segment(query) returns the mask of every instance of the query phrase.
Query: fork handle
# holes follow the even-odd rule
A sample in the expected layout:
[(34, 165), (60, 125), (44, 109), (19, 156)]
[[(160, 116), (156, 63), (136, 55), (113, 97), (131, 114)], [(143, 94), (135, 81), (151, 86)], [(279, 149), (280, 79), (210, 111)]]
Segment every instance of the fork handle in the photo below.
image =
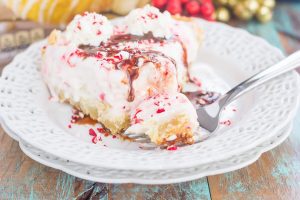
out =
[(220, 98), (219, 102), (220, 106), (224, 106), (228, 104), (240, 96), (244, 94), (250, 90), (273, 78), (274, 78), (284, 73), (294, 69), (300, 66), (300, 51), (297, 51), (289, 56), (278, 63), (254, 75), (248, 79), (242, 82), (233, 88)]

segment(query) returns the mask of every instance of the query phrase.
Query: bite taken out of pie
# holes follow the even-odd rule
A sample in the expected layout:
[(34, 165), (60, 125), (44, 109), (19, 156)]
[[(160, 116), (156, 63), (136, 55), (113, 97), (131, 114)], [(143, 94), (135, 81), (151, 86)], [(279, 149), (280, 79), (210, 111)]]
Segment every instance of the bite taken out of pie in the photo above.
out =
[(55, 30), (50, 34), (47, 45), (43, 48), (42, 75), (48, 87), (53, 99), (70, 104), (87, 115), (101, 123), (112, 135), (121, 134), (126, 131), (132, 133), (146, 133), (154, 144), (160, 145), (165, 144), (170, 145), (178, 142), (189, 144), (194, 143), (194, 133), (198, 127), (196, 111), (191, 103), (185, 95), (181, 93), (182, 88), (189, 80), (188, 67), (196, 58), (202, 35), (201, 31), (191, 19), (171, 16), (168, 12), (161, 13), (158, 9), (150, 6), (133, 10), (116, 24), (112, 24), (106, 17), (95, 13), (85, 13), (74, 18), (63, 32)]

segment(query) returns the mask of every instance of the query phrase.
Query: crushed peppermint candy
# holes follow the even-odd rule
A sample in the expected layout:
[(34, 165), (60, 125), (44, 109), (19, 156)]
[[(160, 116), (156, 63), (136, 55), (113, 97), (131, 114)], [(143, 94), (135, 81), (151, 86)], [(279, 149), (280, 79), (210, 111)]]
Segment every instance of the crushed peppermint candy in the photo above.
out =
[(73, 124), (77, 123), (77, 122), (85, 117), (83, 112), (80, 111), (76, 109), (74, 109), (72, 110), (71, 121), (70, 119), (71, 124)]
[(160, 108), (158, 109), (157, 109), (156, 113), (158, 114), (166, 111), (165, 110), (164, 108)]
[(231, 120), (224, 120), (226, 121), (222, 121), (219, 123), (223, 125), (230, 126), (232, 124)]
[(101, 136), (98, 135), (94, 129), (90, 128), (89, 131), (89, 135), (92, 136), (92, 141), (95, 145), (98, 141), (102, 141), (102, 140)]
[(174, 145), (171, 145), (167, 147), (167, 150), (172, 151), (174, 151), (178, 149), (178, 147)]

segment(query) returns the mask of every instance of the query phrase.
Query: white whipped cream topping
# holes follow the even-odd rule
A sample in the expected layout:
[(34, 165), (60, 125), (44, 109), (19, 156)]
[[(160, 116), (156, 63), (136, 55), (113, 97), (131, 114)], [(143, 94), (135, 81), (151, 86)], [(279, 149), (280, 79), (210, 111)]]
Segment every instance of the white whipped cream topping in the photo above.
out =
[(172, 37), (172, 33), (170, 27), (169, 27), (173, 22), (172, 23), (173, 20), (169, 12), (165, 11), (167, 12), (162, 13), (156, 8), (149, 5), (147, 5), (143, 8), (139, 8), (131, 11), (125, 18), (125, 25), (128, 29), (128, 33), (135, 35), (143, 35), (149, 32), (152, 32), (153, 36), (156, 37), (164, 37), (168, 39), (168, 38)]
[(66, 29), (65, 35), (67, 39), (68, 40), (76, 45), (82, 44), (87, 45), (95, 46), (99, 46), (101, 42), (106, 42), (111, 36), (113, 32), (113, 27), (106, 17), (102, 15), (94, 13), (88, 13), (86, 12), (82, 15), (76, 15), (74, 18), (69, 24)]

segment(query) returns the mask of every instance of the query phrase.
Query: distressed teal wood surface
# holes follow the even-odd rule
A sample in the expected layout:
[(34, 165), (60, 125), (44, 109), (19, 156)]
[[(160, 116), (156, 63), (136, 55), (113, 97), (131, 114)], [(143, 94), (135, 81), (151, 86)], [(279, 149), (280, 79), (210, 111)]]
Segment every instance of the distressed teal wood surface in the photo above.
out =
[(201, 179), (184, 183), (168, 185), (162, 185), (150, 186), (152, 185), (147, 186), (143, 185), (129, 184), (124, 187), (124, 185), (110, 185), (110, 189), (109, 196), (110, 199), (116, 199), (125, 200), (129, 199), (134, 200), (142, 200), (144, 199), (149, 200), (153, 199), (158, 200), (169, 199), (167, 200), (189, 199), (193, 199), (210, 200), (210, 195), (206, 177)]
[[(293, 132), (287, 141), (275, 149), (265, 154), (255, 163), (250, 166), (243, 169), (228, 173), (179, 184), (161, 185), (115, 184), (100, 184), (96, 186), (94, 183), (76, 178), (60, 171), (44, 166), (32, 160), (23, 154), (20, 150), (17, 143), (10, 139), (0, 128), (0, 200), (11, 199), (28, 199), (32, 200), (41, 199), (70, 199), (82, 197), (83, 191), (91, 191), (87, 199), (111, 199), (124, 200), (131, 199), (135, 200), (144, 199), (177, 199), (223, 199), (227, 200), (244, 199), (299, 199), (300, 193), (300, 110), (295, 120)], [(284, 4), (277, 7), (273, 22), (262, 25), (254, 22), (239, 25), (254, 34), (262, 37), (275, 46), (281, 49), (288, 54), (300, 48), (300, 41), (283, 32), (300, 34), (300, 4), (294, 4), (292, 5)]]
[(278, 48), (282, 49), (282, 45), (275, 27), (275, 23), (272, 21), (266, 24), (260, 24), (256, 22), (251, 22), (246, 25), (245, 28), (247, 30), (251, 33), (255, 35), (257, 35), (265, 39), (271, 44), (277, 47)]
[(81, 180), (65, 173), (42, 165), (34, 161), (21, 152), (17, 142), (14, 141), (0, 129), (0, 199), (3, 200), (17, 200), (28, 199), (32, 200), (41, 199), (71, 199), (79, 194), (79, 192), (86, 189), (94, 183)]

